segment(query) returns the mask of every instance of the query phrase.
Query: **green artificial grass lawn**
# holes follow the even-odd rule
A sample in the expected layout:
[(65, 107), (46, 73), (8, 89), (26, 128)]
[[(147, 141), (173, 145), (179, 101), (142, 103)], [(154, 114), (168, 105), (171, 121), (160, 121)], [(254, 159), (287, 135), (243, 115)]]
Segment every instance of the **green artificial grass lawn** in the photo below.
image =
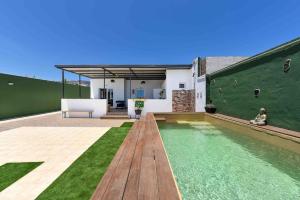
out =
[(42, 163), (43, 162), (25, 162), (23, 163), (7, 163), (1, 166), (0, 167), (0, 192), (25, 175), (34, 169)]
[(37, 199), (78, 199), (82, 200), (86, 199), (90, 199), (97, 185), (100, 181), (112, 159), (122, 143), (129, 130), (131, 126), (127, 123), (126, 126), (116, 127), (112, 128), (99, 139), (87, 150), (60, 176), (43, 192), (39, 196)]
[(132, 127), (133, 123), (134, 122), (125, 122), (120, 126), (123, 127)]

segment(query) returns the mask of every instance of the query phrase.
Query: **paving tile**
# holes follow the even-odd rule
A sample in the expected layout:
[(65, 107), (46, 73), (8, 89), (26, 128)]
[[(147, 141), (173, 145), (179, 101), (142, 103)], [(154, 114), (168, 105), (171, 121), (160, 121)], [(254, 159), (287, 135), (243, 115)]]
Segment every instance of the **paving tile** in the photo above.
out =
[(8, 199), (29, 200), (34, 199), (45, 189), (86, 150), (111, 127), (22, 127), (0, 132), (0, 165), (10, 162), (45, 162), (11, 185), (0, 193), (0, 200)]

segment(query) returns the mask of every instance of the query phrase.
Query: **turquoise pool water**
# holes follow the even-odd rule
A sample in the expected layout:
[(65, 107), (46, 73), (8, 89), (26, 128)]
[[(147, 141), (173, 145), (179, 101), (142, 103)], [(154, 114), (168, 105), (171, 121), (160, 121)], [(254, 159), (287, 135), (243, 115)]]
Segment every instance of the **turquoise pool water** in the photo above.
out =
[(253, 199), (270, 200), (282, 199), (283, 200), (296, 200), (300, 199), (300, 155), (298, 154), (253, 138), (230, 129), (217, 127), (207, 122), (200, 122), (198, 123), (186, 123), (182, 124), (172, 123), (159, 123), (159, 128), (170, 162), (171, 166), (180, 190), (184, 199), (190, 200), (199, 199), (207, 200), (216, 199), (226, 199), (230, 200), (239, 199), (245, 199), (249, 200)]

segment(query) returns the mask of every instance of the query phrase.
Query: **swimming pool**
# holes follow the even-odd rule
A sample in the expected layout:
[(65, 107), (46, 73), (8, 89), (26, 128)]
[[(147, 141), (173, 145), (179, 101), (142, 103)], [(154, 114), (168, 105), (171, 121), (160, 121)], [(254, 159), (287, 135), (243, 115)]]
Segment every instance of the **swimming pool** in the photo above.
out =
[[(161, 135), (172, 169), (181, 193), (184, 199), (190, 200), (197, 199), (261, 199), (265, 200), (286, 199), (300, 199), (300, 156), (299, 152), (300, 144), (262, 133), (255, 133), (242, 129), (240, 130), (215, 123), (203, 121), (197, 122), (183, 121), (178, 123), (159, 122), (158, 124)], [(284, 147), (291, 147), (295, 149), (294, 151)]]

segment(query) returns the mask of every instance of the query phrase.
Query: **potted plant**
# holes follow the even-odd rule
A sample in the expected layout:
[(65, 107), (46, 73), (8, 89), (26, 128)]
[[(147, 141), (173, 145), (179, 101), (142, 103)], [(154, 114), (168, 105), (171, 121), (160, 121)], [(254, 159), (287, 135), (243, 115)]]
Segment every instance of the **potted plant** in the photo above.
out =
[(205, 109), (206, 112), (209, 113), (215, 113), (216, 111), (216, 107), (212, 102), (210, 99), (209, 104), (206, 104)]
[(137, 99), (139, 100), (135, 100), (135, 114), (137, 115), (141, 115), (142, 110), (144, 106), (144, 100), (142, 99)]
[(160, 99), (164, 99), (164, 93), (165, 91), (166, 90), (162, 89), (159, 94), (160, 95)]

